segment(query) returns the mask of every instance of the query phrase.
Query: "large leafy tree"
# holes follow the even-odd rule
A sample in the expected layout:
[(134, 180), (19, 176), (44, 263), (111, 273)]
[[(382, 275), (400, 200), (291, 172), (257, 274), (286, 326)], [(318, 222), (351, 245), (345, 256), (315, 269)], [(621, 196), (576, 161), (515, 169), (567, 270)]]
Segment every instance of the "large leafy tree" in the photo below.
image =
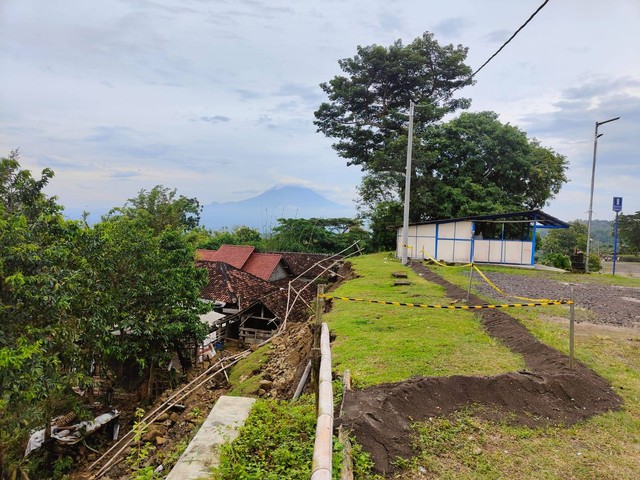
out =
[(365, 251), (368, 247), (369, 233), (363, 229), (361, 221), (357, 219), (341, 218), (312, 218), (308, 219), (280, 218), (278, 225), (273, 230), (271, 237), (265, 240), (264, 248), (269, 250), (322, 253), (337, 253), (358, 241), (361, 249)]
[[(567, 167), (565, 157), (543, 147), (534, 139), (528, 139), (525, 132), (512, 125), (501, 123), (494, 112), (464, 113), (449, 122), (429, 127), (418, 141), (412, 185), (412, 221), (542, 208), (559, 190), (566, 180), (565, 171)], [(404, 182), (397, 184), (395, 190), (404, 193)]]
[(404, 160), (409, 103), (415, 102), (415, 131), (419, 134), (427, 125), (460, 108), (468, 108), (470, 101), (464, 98), (455, 98), (452, 91), (468, 82), (472, 70), (464, 63), (468, 50), (460, 45), (456, 47), (452, 45), (441, 46), (434, 38), (433, 34), (427, 32), (406, 46), (399, 40), (389, 47), (374, 45), (357, 48), (357, 56), (338, 61), (344, 73), (321, 85), (330, 100), (321, 104), (315, 115), (315, 124), (320, 132), (338, 141), (333, 146), (341, 156), (348, 160), (348, 165), (360, 165), (363, 170), (376, 172), (401, 169)]
[(208, 309), (199, 299), (199, 292), (206, 282), (206, 272), (195, 268), (193, 260), (194, 250), (181, 232), (175, 229), (165, 228), (157, 236), (142, 218), (117, 217), (98, 224), (93, 228), (99, 248), (87, 253), (98, 273), (95, 287), (98, 310), (102, 315), (101, 321), (93, 324), (103, 328), (102, 333), (96, 332), (96, 343), (103, 359), (134, 360), (142, 367), (153, 366), (176, 350), (184, 351), (187, 345), (205, 334), (199, 315)]
[(542, 240), (542, 249), (546, 254), (550, 253), (567, 255), (571, 255), (578, 251), (583, 251), (586, 249), (587, 235), (587, 227), (585, 223), (579, 220), (576, 220), (569, 223), (569, 228), (565, 229), (556, 229), (549, 232)]
[(329, 99), (315, 112), (318, 131), (338, 140), (333, 146), (349, 165), (359, 165), (365, 173), (359, 189), (361, 210), (370, 220), (379, 244), (391, 247), (392, 237), (379, 229), (390, 226), (381, 224), (382, 218), (398, 225), (402, 220), (398, 206), (404, 196), (409, 101), (415, 101), (412, 184), (410, 221), (498, 212), (541, 208), (555, 195), (565, 181), (566, 162), (564, 157), (543, 146), (516, 127), (501, 123), (494, 112), (465, 113), (446, 123), (440, 123), (443, 116), (468, 107), (471, 101), (453, 96), (456, 90), (470, 83), (470, 68), (464, 64), (468, 50), (460, 46), (440, 46), (431, 33), (427, 33), (405, 46), (399, 41), (387, 48), (379, 46), (358, 47), (358, 56), (338, 61), (345, 74), (321, 85)]
[(125, 216), (129, 218), (137, 218), (153, 230), (156, 235), (166, 228), (190, 230), (196, 228), (199, 224), (202, 207), (196, 198), (189, 198), (182, 195), (177, 196), (177, 190), (168, 188), (161, 185), (157, 185), (148, 191), (144, 189), (140, 190), (136, 197), (128, 199), (127, 203), (122, 207), (113, 209), (106, 218)]
[(619, 215), (619, 235), (625, 245), (626, 249), (634, 253), (640, 252), (640, 211), (639, 211), (632, 215)]
[(0, 471), (17, 460), (17, 454), (30, 428), (49, 424), (57, 405), (68, 397), (69, 386), (78, 385), (86, 379), (90, 363), (81, 340), (83, 333), (81, 326), (85, 318), (90, 312), (87, 301), (91, 296), (90, 284), (91, 270), (85, 259), (77, 253), (76, 242), (82, 235), (82, 228), (78, 223), (65, 220), (61, 214), (62, 208), (42, 191), (54, 173), (46, 168), (39, 179), (32, 176), (31, 172), (20, 168), (18, 153), (14, 152), (0, 160), (0, 300)]

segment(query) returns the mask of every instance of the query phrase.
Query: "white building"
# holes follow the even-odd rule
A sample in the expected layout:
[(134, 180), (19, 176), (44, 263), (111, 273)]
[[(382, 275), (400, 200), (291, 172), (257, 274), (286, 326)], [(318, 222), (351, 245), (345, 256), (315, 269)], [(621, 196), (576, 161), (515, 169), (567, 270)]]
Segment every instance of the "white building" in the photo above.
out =
[[(534, 265), (536, 234), (539, 229), (569, 228), (568, 224), (539, 210), (522, 212), (507, 213), (428, 221), (409, 225), (407, 248), (408, 257), (419, 259), (432, 258), (443, 261), (467, 263), (472, 261), (478, 263), (512, 264), (517, 265)], [(402, 227), (398, 227), (396, 255), (400, 258), (403, 252)]]

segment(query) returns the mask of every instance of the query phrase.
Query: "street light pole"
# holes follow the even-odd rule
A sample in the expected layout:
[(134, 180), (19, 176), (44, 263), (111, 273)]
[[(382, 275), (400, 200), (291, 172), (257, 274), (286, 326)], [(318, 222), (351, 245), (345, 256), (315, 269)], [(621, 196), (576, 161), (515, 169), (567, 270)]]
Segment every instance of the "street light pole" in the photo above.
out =
[(412, 163), (413, 124), (414, 110), (415, 105), (412, 99), (410, 103), (409, 115), (408, 136), (405, 187), (404, 211), (403, 222), (402, 249), (402, 264), (405, 265), (408, 263), (408, 234), (409, 212)]
[(593, 152), (592, 173), (591, 177), (590, 200), (588, 215), (588, 223), (587, 242), (586, 249), (585, 272), (589, 274), (589, 256), (590, 252), (591, 230), (593, 207), (594, 182), (595, 176), (597, 144), (597, 140), (602, 134), (598, 135), (598, 130), (599, 126), (617, 120), (621, 117), (615, 117), (602, 122), (595, 122), (594, 148)]

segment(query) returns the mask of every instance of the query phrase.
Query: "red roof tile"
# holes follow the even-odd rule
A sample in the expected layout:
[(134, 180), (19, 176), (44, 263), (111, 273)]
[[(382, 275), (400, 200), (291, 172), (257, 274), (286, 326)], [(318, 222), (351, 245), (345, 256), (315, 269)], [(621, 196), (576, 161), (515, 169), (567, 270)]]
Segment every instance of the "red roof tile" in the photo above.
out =
[(241, 270), (255, 250), (255, 247), (247, 245), (223, 245), (210, 256), (209, 261), (217, 261), (226, 263)]
[(276, 268), (282, 259), (282, 256), (278, 254), (253, 253), (242, 268), (242, 270), (264, 280), (268, 281)]

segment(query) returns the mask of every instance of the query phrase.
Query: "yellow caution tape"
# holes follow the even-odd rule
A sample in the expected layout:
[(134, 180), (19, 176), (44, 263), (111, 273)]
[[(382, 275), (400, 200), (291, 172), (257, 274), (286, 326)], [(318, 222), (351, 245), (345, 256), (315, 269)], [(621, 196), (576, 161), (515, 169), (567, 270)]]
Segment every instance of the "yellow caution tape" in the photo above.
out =
[(420, 308), (443, 309), (455, 310), (494, 309), (503, 308), (526, 307), (548, 306), (557, 305), (570, 305), (575, 303), (569, 300), (550, 300), (542, 302), (521, 303), (513, 304), (502, 304), (496, 305), (488, 304), (468, 306), (469, 305), (433, 305), (409, 303), (356, 298), (332, 296), (324, 294), (318, 296), (318, 298), (357, 302), (363, 302), (388, 305), (410, 307)]
[(421, 251), (425, 257), (425, 258), (438, 265), (444, 267), (453, 268), (468, 267), (472, 265), (471, 263), (456, 265), (448, 265), (441, 262), (430, 256), (424, 252), (424, 248)]

